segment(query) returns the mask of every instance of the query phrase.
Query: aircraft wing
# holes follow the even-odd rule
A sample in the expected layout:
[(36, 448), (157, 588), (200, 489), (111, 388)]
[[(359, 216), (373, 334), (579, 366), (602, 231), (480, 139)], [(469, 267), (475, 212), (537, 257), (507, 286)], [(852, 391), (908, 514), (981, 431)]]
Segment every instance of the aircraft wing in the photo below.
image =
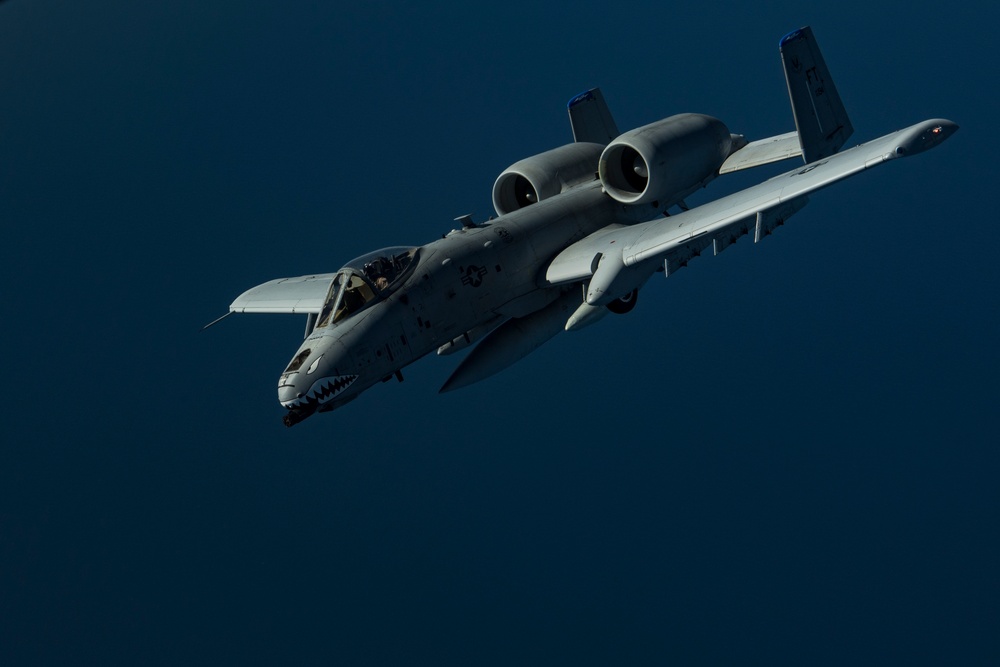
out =
[(299, 314), (320, 313), (330, 285), (336, 273), (328, 273), (289, 278), (276, 279), (251, 288), (236, 298), (229, 308), (230, 312), (247, 313), (278, 313)]
[(546, 281), (552, 285), (590, 280), (586, 302), (592, 305), (604, 304), (641, 286), (662, 260), (668, 275), (711, 245), (717, 253), (752, 228), (758, 241), (804, 205), (808, 194), (887, 161), (925, 151), (939, 144), (958, 129), (957, 125), (945, 119), (931, 119), (790, 171), (752, 187), (674, 216), (623, 227), (610, 227), (597, 232), (568, 247), (553, 259), (546, 271)]

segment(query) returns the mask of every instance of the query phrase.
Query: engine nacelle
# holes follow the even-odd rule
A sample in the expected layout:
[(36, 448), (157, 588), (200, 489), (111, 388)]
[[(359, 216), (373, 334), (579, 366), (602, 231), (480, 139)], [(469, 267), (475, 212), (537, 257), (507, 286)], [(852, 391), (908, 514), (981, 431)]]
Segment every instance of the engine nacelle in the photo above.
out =
[(604, 149), (599, 161), (599, 175), (606, 192), (617, 201), (626, 204), (656, 203), (661, 207), (671, 206), (713, 179), (731, 151), (732, 138), (726, 126), (719, 119), (699, 114), (679, 114), (622, 134)]
[(503, 215), (556, 195), (574, 186), (595, 180), (599, 161), (603, 148), (600, 144), (579, 142), (559, 147), (517, 162), (512, 165), (499, 176), (493, 187), (493, 202), (498, 215)]

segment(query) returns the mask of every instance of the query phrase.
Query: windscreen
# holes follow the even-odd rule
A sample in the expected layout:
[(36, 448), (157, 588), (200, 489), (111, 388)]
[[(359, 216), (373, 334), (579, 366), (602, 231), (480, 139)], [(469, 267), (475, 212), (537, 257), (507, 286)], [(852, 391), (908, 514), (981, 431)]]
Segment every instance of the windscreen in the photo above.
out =
[(337, 323), (344, 320), (386, 296), (401, 285), (404, 277), (412, 267), (417, 248), (393, 247), (367, 254), (348, 263), (338, 272), (330, 286), (316, 328), (320, 329)]

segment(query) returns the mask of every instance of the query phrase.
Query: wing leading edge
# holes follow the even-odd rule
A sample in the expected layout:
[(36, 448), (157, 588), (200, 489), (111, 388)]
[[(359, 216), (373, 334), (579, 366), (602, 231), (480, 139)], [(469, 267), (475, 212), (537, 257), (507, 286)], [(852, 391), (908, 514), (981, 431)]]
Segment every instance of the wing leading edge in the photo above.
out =
[(587, 302), (594, 306), (604, 303), (641, 286), (663, 260), (668, 275), (710, 246), (718, 253), (740, 236), (753, 230), (757, 242), (805, 205), (808, 194), (889, 160), (916, 154), (937, 146), (959, 129), (956, 123), (943, 119), (931, 119), (788, 172), (752, 187), (671, 217), (624, 227), (606, 228), (570, 246), (554, 258), (546, 270), (545, 280), (552, 285), (590, 280)]

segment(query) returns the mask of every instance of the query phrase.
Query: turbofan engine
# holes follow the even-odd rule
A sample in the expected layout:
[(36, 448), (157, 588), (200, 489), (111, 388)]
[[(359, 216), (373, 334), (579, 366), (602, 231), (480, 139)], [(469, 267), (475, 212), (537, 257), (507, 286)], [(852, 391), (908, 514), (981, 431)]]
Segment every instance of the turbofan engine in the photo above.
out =
[(718, 174), (718, 169), (730, 154), (733, 140), (727, 127), (719, 119), (699, 114), (679, 114), (621, 134), (604, 149), (599, 159), (599, 176), (606, 192), (617, 201), (624, 204), (639, 204), (650, 203), (663, 208), (673, 205), (711, 180)]
[(600, 144), (579, 142), (562, 146), (514, 163), (499, 176), (493, 187), (493, 202), (498, 215), (503, 215), (556, 195), (574, 186), (595, 180), (598, 169), (598, 164), (603, 148)]

